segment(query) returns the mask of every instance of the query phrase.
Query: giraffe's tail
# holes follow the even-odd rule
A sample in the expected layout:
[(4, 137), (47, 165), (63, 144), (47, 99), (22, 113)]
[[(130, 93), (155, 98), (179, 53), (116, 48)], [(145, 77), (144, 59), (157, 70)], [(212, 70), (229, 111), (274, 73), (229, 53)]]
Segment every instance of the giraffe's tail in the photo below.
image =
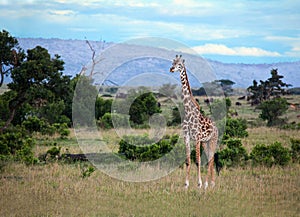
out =
[(219, 176), (221, 170), (223, 165), (222, 164), (219, 158), (219, 153), (217, 152), (216, 151), (214, 155), (214, 159), (217, 175)]

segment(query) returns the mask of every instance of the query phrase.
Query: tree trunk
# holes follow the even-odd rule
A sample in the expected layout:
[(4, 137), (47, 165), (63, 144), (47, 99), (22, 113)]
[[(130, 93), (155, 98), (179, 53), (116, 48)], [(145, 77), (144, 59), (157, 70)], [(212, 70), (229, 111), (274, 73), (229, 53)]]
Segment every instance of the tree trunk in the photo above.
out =
[(4, 72), (2, 70), (2, 64), (0, 64), (1, 69), (0, 67), (1, 78), (0, 83), (0, 88), (3, 84), (4, 80)]
[(1, 128), (0, 129), (0, 133), (4, 133), (2, 132), (5, 131), (8, 127), (12, 121), (15, 115), (15, 112), (17, 108), (13, 108), (11, 111), (9, 119), (6, 121), (5, 125)]

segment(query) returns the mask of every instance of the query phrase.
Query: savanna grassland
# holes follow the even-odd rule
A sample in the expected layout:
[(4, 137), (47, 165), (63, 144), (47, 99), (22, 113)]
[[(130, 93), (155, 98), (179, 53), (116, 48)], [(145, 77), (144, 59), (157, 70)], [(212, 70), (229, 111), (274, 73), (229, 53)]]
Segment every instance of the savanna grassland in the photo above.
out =
[[(0, 176), (0, 216), (125, 216), (212, 216), (216, 217), (229, 216), (299, 216), (300, 210), (300, 164), (291, 163), (284, 167), (277, 166), (269, 168), (260, 166), (254, 167), (250, 164), (243, 167), (223, 168), (220, 174), (216, 179), (216, 187), (205, 190), (196, 188), (196, 168), (194, 164), (191, 171), (190, 188), (186, 191), (184, 187), (185, 168), (178, 168), (167, 176), (158, 180), (140, 183), (125, 182), (112, 178), (98, 170), (85, 177), (83, 173), (90, 163), (64, 163), (55, 160), (48, 163), (29, 166), (20, 163), (10, 162), (3, 167)], [(232, 97), (232, 109), (238, 111), (239, 117), (246, 118), (249, 122), (248, 137), (242, 139), (243, 144), (249, 152), (255, 145), (261, 143), (269, 144), (279, 140), (285, 147), (290, 147), (290, 139), (300, 139), (299, 130), (287, 130), (266, 127), (264, 123), (257, 120), (258, 113), (243, 100), (241, 106), (235, 106), (236, 97)], [(79, 153), (81, 151), (74, 134), (71, 134), (67, 140), (54, 137), (46, 138), (36, 135), (38, 144), (34, 149), (36, 156), (51, 148), (43, 144), (51, 141), (61, 147), (61, 152)], [(103, 137), (113, 148), (117, 146), (119, 139), (113, 130), (103, 131)], [(289, 109), (286, 116), (290, 122), (300, 122), (297, 118), (299, 111)], [(170, 132), (179, 132), (178, 128), (172, 128)], [(207, 173), (203, 167), (203, 176)], [(296, 102), (300, 98), (292, 98)], [(146, 130), (140, 130), (142, 134)]]

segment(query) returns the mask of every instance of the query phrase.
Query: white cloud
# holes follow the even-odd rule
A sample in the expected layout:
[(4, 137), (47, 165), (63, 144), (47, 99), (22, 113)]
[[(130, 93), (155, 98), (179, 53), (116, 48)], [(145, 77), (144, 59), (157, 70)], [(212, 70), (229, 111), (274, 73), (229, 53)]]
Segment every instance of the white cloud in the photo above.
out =
[(283, 44), (288, 45), (290, 48), (290, 50), (285, 52), (284, 54), (287, 56), (291, 57), (295, 57), (299, 58), (300, 56), (300, 36), (296, 37), (282, 36), (269, 36), (264, 39), (271, 41), (279, 42)]
[(173, 0), (173, 3), (176, 5), (183, 7), (209, 7), (209, 8), (213, 6), (214, 5), (210, 2), (199, 1), (191, 0)]
[(215, 54), (219, 55), (238, 56), (258, 56), (256, 57), (262, 56), (277, 57), (282, 56), (277, 52), (269, 51), (254, 47), (234, 47), (230, 48), (225, 45), (221, 44), (206, 44), (202, 46), (196, 46), (192, 48), (199, 54)]
[(50, 10), (50, 14), (55, 15), (63, 16), (74, 15), (76, 14), (76, 12), (71, 10)]
[(125, 0), (127, 1), (121, 0), (109, 0), (111, 1), (103, 0), (55, 0), (56, 2), (69, 4), (70, 3), (71, 3), (84, 6), (97, 6), (95, 7), (102, 6), (106, 6), (115, 7), (113, 6), (122, 7), (138, 7), (136, 8), (143, 7), (157, 7), (162, 5), (158, 3), (160, 2), (151, 1), (131, 0)]

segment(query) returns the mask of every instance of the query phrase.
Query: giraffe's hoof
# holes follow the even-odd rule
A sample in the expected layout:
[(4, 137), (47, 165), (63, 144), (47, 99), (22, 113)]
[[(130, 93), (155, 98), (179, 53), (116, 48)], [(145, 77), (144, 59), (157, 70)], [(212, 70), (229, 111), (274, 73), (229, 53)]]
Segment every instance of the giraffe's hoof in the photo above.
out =
[(214, 188), (215, 186), (215, 182), (213, 180), (211, 183), (211, 187)]
[(197, 186), (199, 189), (202, 188), (202, 180), (200, 179), (198, 179), (198, 185)]
[(198, 183), (197, 187), (200, 189), (202, 188), (202, 183)]
[(189, 185), (189, 182), (187, 180), (185, 184), (185, 189), (188, 189)]
[(206, 190), (208, 186), (208, 182), (206, 181), (204, 185), (204, 189)]

